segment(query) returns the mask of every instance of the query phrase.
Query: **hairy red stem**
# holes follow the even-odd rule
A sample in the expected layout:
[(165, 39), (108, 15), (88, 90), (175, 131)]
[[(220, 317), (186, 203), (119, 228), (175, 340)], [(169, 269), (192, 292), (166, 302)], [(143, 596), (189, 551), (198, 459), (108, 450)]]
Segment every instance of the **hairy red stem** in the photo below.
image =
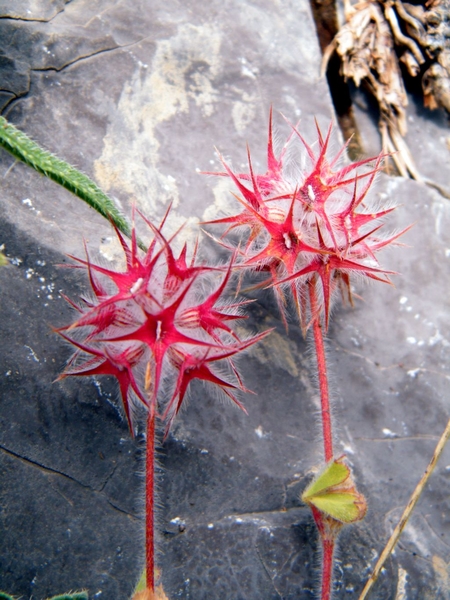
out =
[(322, 559), (322, 579), (321, 600), (330, 600), (331, 596), (332, 586), (333, 564), (333, 560), (335, 543), (334, 539), (328, 539), (322, 538), (322, 548), (323, 552)]
[(154, 457), (155, 435), (155, 412), (153, 407), (148, 410), (146, 444), (146, 587), (154, 593), (154, 499)]
[[(323, 330), (316, 294), (315, 281), (309, 284), (309, 293), (312, 323), (317, 362), (321, 403), (321, 413), (325, 460), (327, 463), (333, 459), (333, 453), (332, 429), (329, 396), (329, 392), (326, 359), (323, 335)], [(333, 567), (333, 560), (336, 534), (332, 531), (326, 517), (314, 507), (311, 506), (313, 514), (322, 541), (322, 569), (321, 600), (330, 600), (332, 591)]]
[(333, 457), (332, 427), (331, 422), (328, 381), (325, 351), (322, 330), (322, 325), (317, 305), (317, 301), (315, 289), (315, 283), (310, 283), (309, 288), (310, 303), (314, 338), (316, 351), (317, 363), (321, 401), (321, 413), (323, 434), (325, 461), (329, 462)]
[(321, 538), (322, 545), (321, 586), (321, 600), (330, 600), (332, 594), (333, 572), (333, 562), (336, 537), (339, 531), (339, 527), (334, 520), (327, 517), (315, 507), (311, 506), (312, 513)]

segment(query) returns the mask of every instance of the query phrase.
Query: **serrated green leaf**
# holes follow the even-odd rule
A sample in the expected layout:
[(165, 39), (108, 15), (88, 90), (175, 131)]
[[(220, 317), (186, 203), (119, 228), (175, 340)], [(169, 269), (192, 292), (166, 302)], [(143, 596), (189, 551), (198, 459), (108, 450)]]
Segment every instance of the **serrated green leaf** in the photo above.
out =
[(65, 594), (52, 597), (47, 600), (89, 600), (87, 592), (81, 591), (83, 592), (78, 592)]
[[(116, 227), (126, 235), (130, 237), (131, 229), (127, 221), (121, 214), (110, 197), (101, 190), (94, 181), (68, 163), (42, 148), (25, 134), (7, 121), (4, 117), (0, 116), (0, 145), (14, 156), (37, 171), (62, 186), (87, 203), (104, 217), (113, 222)], [(145, 246), (138, 240), (139, 246), (145, 251)]]

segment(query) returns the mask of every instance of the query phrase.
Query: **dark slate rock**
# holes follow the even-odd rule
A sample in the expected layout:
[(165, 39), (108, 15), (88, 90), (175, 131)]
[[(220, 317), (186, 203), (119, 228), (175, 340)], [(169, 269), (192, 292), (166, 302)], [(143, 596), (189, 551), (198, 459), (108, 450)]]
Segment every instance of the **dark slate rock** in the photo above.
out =
[(0, 0), (0, 14), (3, 18), (7, 17), (15, 19), (28, 20), (49, 21), (64, 9), (65, 5), (72, 0), (14, 0), (14, 3), (7, 0)]
[(3, 342), (0, 369), (2, 376), (0, 455), (0, 528), (1, 532), (0, 587), (13, 593), (42, 598), (61, 592), (88, 587), (91, 593), (113, 598), (128, 597), (132, 588), (132, 580), (138, 578), (142, 561), (135, 557), (136, 538), (141, 539), (142, 520), (141, 505), (142, 482), (136, 464), (141, 450), (131, 441), (116, 403), (117, 393), (111, 382), (90, 380), (74, 386), (72, 381), (54, 382), (71, 351), (50, 331), (50, 324), (58, 326), (72, 317), (59, 292), (63, 287), (75, 298), (82, 290), (71, 272), (56, 267), (66, 258), (39, 245), (15, 227), (2, 222), (2, 236), (11, 264), (1, 269), (1, 338)]
[(29, 72), (25, 63), (11, 59), (9, 56), (5, 56), (0, 51), (0, 65), (1, 81), (0, 104), (1, 110), (14, 98), (24, 95), (29, 90), (30, 79)]

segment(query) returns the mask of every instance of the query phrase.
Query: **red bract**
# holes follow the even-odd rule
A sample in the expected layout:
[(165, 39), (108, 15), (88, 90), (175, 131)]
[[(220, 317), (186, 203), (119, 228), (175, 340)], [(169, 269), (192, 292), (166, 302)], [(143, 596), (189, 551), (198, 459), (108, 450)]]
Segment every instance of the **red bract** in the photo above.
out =
[(70, 368), (59, 378), (63, 378), (69, 375), (78, 376), (111, 375), (115, 376), (118, 381), (126, 418), (131, 431), (133, 432), (132, 421), (132, 391), (145, 407), (149, 407), (149, 402), (136, 382), (133, 370), (144, 357), (145, 349), (143, 345), (126, 347), (122, 352), (118, 347), (113, 349), (106, 346), (100, 350), (75, 341), (60, 333), (65, 339), (73, 344), (87, 356), (92, 355), (91, 359), (87, 358), (80, 364), (74, 366), (75, 361), (78, 357), (80, 353), (77, 353), (70, 362)]
[[(162, 418), (168, 418), (167, 432), (173, 420), (179, 411), (185, 396), (189, 383), (194, 379), (200, 379), (214, 384), (220, 387), (227, 396), (246, 413), (244, 406), (230, 390), (235, 390), (244, 389), (238, 375), (236, 374), (238, 385), (229, 382), (219, 377), (209, 366), (212, 363), (224, 360), (229, 360), (232, 356), (236, 354), (237, 349), (242, 350), (264, 337), (267, 333), (267, 331), (249, 340), (245, 343), (235, 347), (230, 347), (226, 350), (220, 351), (216, 350), (212, 351), (201, 351), (197, 353), (185, 354), (171, 350), (173, 364), (177, 367), (178, 373), (178, 378), (174, 392)], [(233, 372), (236, 368), (231, 364)]]
[[(382, 206), (370, 200), (369, 190), (376, 174), (380, 170), (383, 156), (339, 166), (346, 147), (342, 147), (334, 158), (328, 158), (332, 129), (330, 125), (325, 138), (316, 122), (317, 141), (314, 147), (306, 142), (296, 127), (291, 125), (292, 132), (277, 159), (273, 149), (272, 112), (269, 121), (269, 136), (266, 174), (255, 174), (248, 152), (249, 173), (234, 173), (220, 156), (226, 172), (214, 174), (231, 177), (240, 194), (235, 196), (243, 207), (243, 211), (236, 215), (228, 216), (209, 222), (215, 224), (224, 224), (228, 227), (223, 237), (236, 228), (246, 228), (247, 235), (238, 252), (241, 258), (241, 266), (268, 272), (269, 276), (264, 285), (274, 288), (283, 319), (286, 325), (284, 288), (287, 284), (294, 299), (302, 328), (306, 330), (308, 323), (309, 286), (313, 285), (327, 328), (333, 294), (341, 286), (350, 298), (350, 277), (355, 274), (389, 283), (388, 272), (380, 267), (375, 256), (378, 250), (394, 241), (401, 233), (388, 237), (380, 237), (381, 219), (393, 210), (392, 206)], [(286, 169), (286, 147), (294, 141), (293, 137), (300, 141), (300, 152), (297, 145), (296, 169)]]
[[(61, 377), (88, 375), (113, 375), (118, 380), (126, 417), (132, 433), (135, 408), (140, 405), (154, 414), (164, 404), (164, 417), (168, 419), (168, 429), (183, 403), (188, 386), (192, 380), (199, 379), (216, 385), (241, 408), (244, 408), (235, 395), (239, 390), (246, 391), (232, 358), (267, 334), (263, 333), (242, 341), (230, 327), (231, 322), (240, 318), (239, 310), (247, 301), (226, 303), (224, 299), (225, 290), (232, 275), (234, 256), (226, 269), (196, 264), (197, 245), (190, 261), (187, 260), (188, 250), (185, 244), (177, 259), (171, 245), (173, 239), (167, 240), (161, 232), (162, 225), (158, 228), (144, 218), (154, 235), (146, 254), (139, 250), (134, 227), (130, 246), (116, 229), (126, 260), (125, 270), (121, 272), (93, 264), (88, 255), (86, 260), (74, 259), (87, 270), (94, 296), (93, 300), (84, 299), (81, 306), (69, 301), (81, 315), (72, 325), (58, 329), (60, 335), (76, 347), (76, 351)], [(211, 293), (203, 292), (209, 286)]]

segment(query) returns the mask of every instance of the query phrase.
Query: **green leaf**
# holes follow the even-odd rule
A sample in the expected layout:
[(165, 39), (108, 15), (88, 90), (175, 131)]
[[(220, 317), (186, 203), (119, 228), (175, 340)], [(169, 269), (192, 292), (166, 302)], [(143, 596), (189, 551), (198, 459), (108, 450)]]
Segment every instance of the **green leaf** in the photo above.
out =
[(350, 493), (333, 493), (335, 492), (322, 496), (316, 496), (312, 502), (320, 511), (344, 523), (352, 523), (361, 519), (359, 504), (354, 494)]
[(60, 595), (47, 599), (49, 600), (89, 600), (87, 592), (81, 591), (82, 592), (77, 592)]
[(144, 570), (139, 581), (135, 590), (135, 593), (145, 590), (147, 586), (146, 583), (146, 569), (144, 569)]
[[(89, 600), (87, 592), (81, 591), (82, 592), (77, 592), (60, 595), (47, 599), (49, 600)], [(16, 600), (11, 596), (4, 592), (0, 591), (0, 600)]]
[[(120, 213), (111, 199), (88, 177), (69, 164), (42, 148), (25, 134), (7, 121), (4, 117), (0, 116), (0, 145), (14, 156), (33, 168), (38, 172), (53, 180), (83, 200), (102, 215), (113, 222), (118, 229), (129, 237), (131, 229), (127, 221)], [(140, 247), (145, 251), (145, 246), (139, 242)]]
[(325, 468), (309, 486), (304, 492), (303, 497), (311, 497), (317, 494), (326, 493), (332, 487), (344, 483), (350, 475), (350, 471), (347, 465), (336, 461), (331, 461)]
[(360, 520), (364, 517), (367, 510), (367, 505), (364, 496), (358, 492), (353, 481), (350, 469), (343, 461), (343, 457), (330, 461), (323, 470), (306, 489), (302, 496), (302, 500), (306, 503), (313, 506), (321, 512), (343, 523), (352, 523)]

